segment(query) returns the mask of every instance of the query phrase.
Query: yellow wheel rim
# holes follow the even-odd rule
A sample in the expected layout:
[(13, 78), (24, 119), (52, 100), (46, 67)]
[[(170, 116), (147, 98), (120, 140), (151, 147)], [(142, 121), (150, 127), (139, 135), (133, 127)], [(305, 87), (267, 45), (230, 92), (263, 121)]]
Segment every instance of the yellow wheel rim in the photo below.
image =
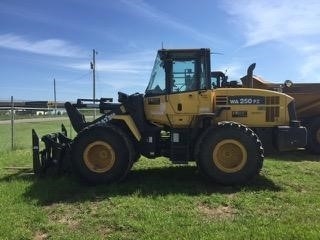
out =
[(227, 140), (223, 140), (217, 144), (213, 151), (213, 161), (216, 166), (222, 171), (228, 173), (233, 173), (238, 171), (242, 169), (246, 163), (247, 161), (247, 152), (244, 146), (239, 142), (235, 140), (231, 139), (225, 139)]
[(84, 161), (89, 170), (90, 170), (97, 173), (102, 173), (107, 171), (111, 169), (113, 166), (115, 162), (115, 153), (113, 149), (108, 143), (101, 141), (95, 141), (86, 147), (83, 155)]

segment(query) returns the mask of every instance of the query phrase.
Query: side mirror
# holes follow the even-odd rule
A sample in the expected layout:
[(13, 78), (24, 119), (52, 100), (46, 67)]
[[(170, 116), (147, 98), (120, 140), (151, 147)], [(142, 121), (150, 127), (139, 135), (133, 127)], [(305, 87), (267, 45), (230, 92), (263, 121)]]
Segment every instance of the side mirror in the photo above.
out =
[(285, 80), (284, 85), (285, 86), (289, 88), (292, 87), (293, 83), (291, 80)]

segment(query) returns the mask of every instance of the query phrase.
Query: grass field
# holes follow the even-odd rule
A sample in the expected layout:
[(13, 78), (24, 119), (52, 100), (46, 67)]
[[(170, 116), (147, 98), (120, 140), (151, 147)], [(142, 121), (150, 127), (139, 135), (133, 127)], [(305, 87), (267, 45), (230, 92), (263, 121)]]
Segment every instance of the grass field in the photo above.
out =
[[(40, 135), (60, 129), (58, 122), (44, 122), (40, 123), (22, 123), (16, 125), (16, 150), (10, 151), (10, 125), (0, 125), (0, 239), (200, 239), (320, 239), (320, 166), (319, 157), (301, 152), (285, 154), (275, 157), (266, 158), (263, 169), (259, 177), (245, 186), (227, 187), (208, 182), (201, 178), (194, 165), (186, 166), (175, 166), (165, 159), (148, 160), (143, 158), (136, 164), (124, 182), (112, 185), (92, 187), (81, 184), (71, 176), (49, 177), (38, 179), (23, 169), (5, 169), (10, 166), (31, 166), (31, 128), (36, 128)], [(66, 123), (68, 130), (70, 125)]]

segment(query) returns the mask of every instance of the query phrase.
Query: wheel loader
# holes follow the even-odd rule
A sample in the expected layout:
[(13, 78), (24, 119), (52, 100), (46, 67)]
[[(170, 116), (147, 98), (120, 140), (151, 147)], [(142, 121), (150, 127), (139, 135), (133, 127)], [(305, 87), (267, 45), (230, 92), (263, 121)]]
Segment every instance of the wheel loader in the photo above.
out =
[(137, 93), (130, 95), (118, 92), (118, 102), (114, 103), (111, 98), (100, 98), (98, 106), (102, 116), (89, 123), (78, 109), (91, 105), (88, 100), (78, 99), (76, 104), (64, 103), (73, 128), (78, 133), (74, 139), (69, 139), (64, 127), (62, 132), (45, 135), (41, 139), (46, 147), (40, 151), (38, 135), (33, 129), (33, 160), (34, 172), (38, 175), (44, 175), (51, 167), (62, 171), (71, 170), (81, 179), (92, 184), (111, 183), (125, 178), (128, 172), (141, 155), (147, 158), (167, 157), (173, 164), (186, 164), (195, 161), (200, 172), (210, 180), (226, 185), (244, 184), (258, 175), (263, 165), (264, 155), (264, 146), (261, 142), (268, 142), (279, 151), (295, 150), (306, 145), (306, 130), (296, 118), (294, 99), (286, 94), (273, 91), (249, 88), (239, 88), (237, 85), (217, 88), (217, 83), (211, 75), (210, 49), (202, 48), (198, 49), (160, 49), (157, 54), (149, 82), (144, 94)]

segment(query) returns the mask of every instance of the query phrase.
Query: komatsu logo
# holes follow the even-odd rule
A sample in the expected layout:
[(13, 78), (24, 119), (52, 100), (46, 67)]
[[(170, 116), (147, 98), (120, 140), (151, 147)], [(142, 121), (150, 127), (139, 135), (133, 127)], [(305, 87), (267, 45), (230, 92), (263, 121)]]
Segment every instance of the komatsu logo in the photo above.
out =
[(106, 115), (104, 118), (99, 121), (99, 123), (101, 123), (105, 124), (109, 122), (109, 121), (113, 119), (113, 117), (117, 114), (113, 113), (109, 113), (111, 114)]
[(265, 104), (265, 97), (259, 96), (229, 96), (228, 99), (228, 104), (233, 105), (258, 105)]

